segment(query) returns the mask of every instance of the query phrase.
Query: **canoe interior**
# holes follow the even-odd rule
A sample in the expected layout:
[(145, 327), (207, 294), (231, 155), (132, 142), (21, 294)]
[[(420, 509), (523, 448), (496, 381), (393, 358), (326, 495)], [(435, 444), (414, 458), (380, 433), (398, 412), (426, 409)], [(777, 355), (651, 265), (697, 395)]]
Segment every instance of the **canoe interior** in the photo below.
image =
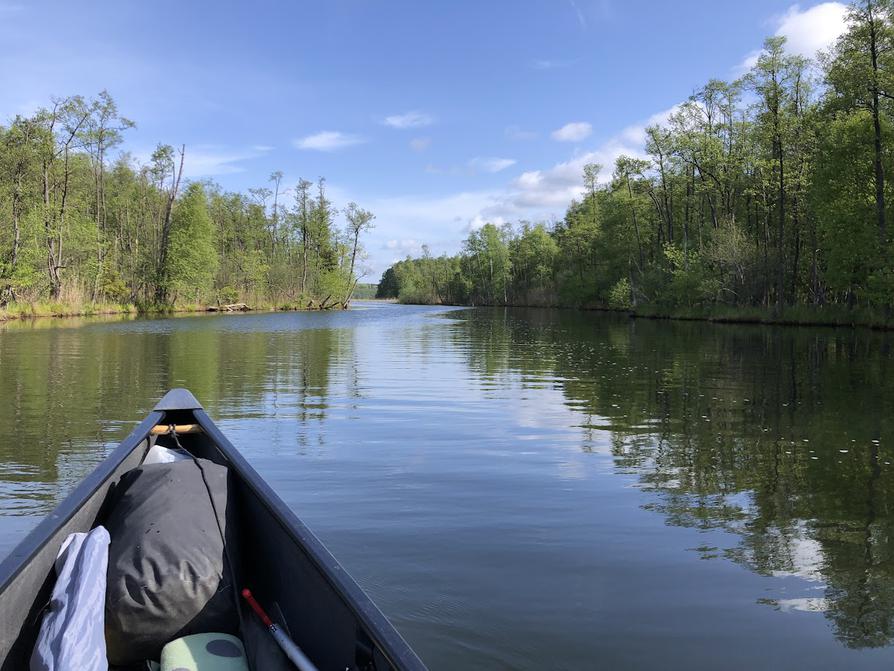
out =
[[(236, 506), (238, 543), (234, 557), (237, 581), (250, 588), (261, 603), (271, 605), (294, 639), (319, 669), (354, 669), (366, 671), (424, 671), (425, 666), (387, 620), (326, 549), (269, 488), (200, 408), (184, 410), (168, 409), (151, 413), (120, 446), (63, 501), (0, 565), (0, 671), (26, 669), (39, 627), (41, 612), (48, 601), (53, 582), (53, 564), (60, 545), (70, 533), (90, 530), (102, 517), (104, 500), (121, 475), (141, 462), (150, 445), (149, 430), (157, 424), (200, 424), (204, 432), (180, 436), (181, 445), (195, 455), (229, 466), (231, 473), (230, 504)], [(172, 447), (171, 437), (159, 437), (157, 443)]]

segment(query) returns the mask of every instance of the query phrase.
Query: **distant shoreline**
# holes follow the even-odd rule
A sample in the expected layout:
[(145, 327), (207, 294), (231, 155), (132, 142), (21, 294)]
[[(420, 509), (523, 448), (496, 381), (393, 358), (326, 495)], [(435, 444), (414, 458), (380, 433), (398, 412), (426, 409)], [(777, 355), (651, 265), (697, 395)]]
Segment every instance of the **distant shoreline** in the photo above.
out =
[[(793, 306), (780, 315), (774, 315), (772, 311), (761, 308), (698, 309), (669, 311), (647, 306), (633, 310), (597, 306), (523, 305), (492, 306), (486, 305), (477, 306), (441, 304), (447, 307), (488, 307), (529, 308), (553, 310), (573, 310), (583, 312), (602, 312), (628, 316), (632, 319), (702, 322), (722, 324), (750, 324), (754, 325), (850, 328), (863, 328), (880, 331), (894, 331), (894, 318), (860, 311), (848, 311), (834, 307), (816, 308)], [(76, 305), (37, 303), (23, 303), (0, 308), (0, 322), (30, 320), (50, 318), (59, 319), (83, 317), (125, 315), (144, 316), (161, 316), (175, 314), (224, 314), (288, 312), (321, 312), (319, 308), (285, 304), (281, 305), (261, 304), (243, 311), (227, 312), (214, 306), (190, 305), (138, 307), (132, 304), (119, 305), (115, 304)], [(397, 298), (355, 298), (350, 303), (367, 302), (390, 304), (401, 304)], [(430, 305), (423, 303), (402, 303), (408, 305)]]
[[(234, 314), (276, 312), (321, 312), (344, 309), (339, 306), (321, 309), (317, 307), (304, 307), (289, 304), (277, 305), (263, 304), (243, 310), (228, 311), (219, 309), (215, 306), (188, 305), (139, 307), (132, 304), (97, 304), (80, 306), (55, 303), (16, 303), (0, 309), (0, 325), (4, 322), (52, 318), (59, 319), (83, 317), (125, 315), (144, 316), (161, 316), (173, 314)], [(380, 299), (356, 299), (352, 302), (359, 300), (382, 300)]]
[(704, 322), (723, 324), (745, 324), (775, 326), (830, 327), (839, 328), (864, 328), (881, 331), (894, 331), (894, 315), (889, 317), (860, 310), (849, 311), (836, 307), (815, 308), (806, 306), (792, 306), (778, 316), (771, 311), (763, 308), (743, 308), (668, 310), (647, 306), (632, 310), (600, 306), (524, 305), (481, 305), (473, 306), (456, 304), (456, 307), (492, 307), (525, 308), (587, 312), (601, 312), (625, 315), (632, 319)]

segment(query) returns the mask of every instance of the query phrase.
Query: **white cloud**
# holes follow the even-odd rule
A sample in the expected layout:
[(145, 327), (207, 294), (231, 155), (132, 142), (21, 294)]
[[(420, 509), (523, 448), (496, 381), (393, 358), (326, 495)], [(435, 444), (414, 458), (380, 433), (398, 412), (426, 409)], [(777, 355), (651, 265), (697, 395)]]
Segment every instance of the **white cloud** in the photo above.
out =
[(679, 104), (652, 115), (645, 121), (625, 127), (614, 139), (614, 142), (634, 147), (641, 147), (645, 146), (647, 138), (646, 129), (651, 126), (658, 125), (667, 125), (671, 116), (680, 108)]
[(733, 69), (736, 75), (743, 75), (748, 72), (757, 65), (758, 59), (761, 53), (760, 49), (750, 51), (742, 62)]
[(571, 158), (544, 169), (523, 172), (510, 183), (481, 213), (485, 220), (491, 220), (497, 217), (510, 220), (522, 218), (544, 218), (560, 215), (573, 199), (578, 199), (584, 194), (583, 171), (585, 164), (596, 163), (602, 167), (597, 180), (604, 184), (610, 180), (617, 158), (622, 155), (648, 159), (645, 152), (646, 130), (648, 126), (667, 123), (670, 116), (678, 107), (675, 106), (652, 115), (640, 123), (628, 126), (600, 145), (588, 151), (577, 153)]
[(395, 251), (395, 250), (405, 254), (412, 254), (421, 251), (422, 243), (415, 239), (389, 239), (383, 246), (384, 249)]
[[(830, 47), (846, 28), (847, 5), (839, 2), (824, 2), (804, 10), (797, 4), (791, 6), (786, 13), (772, 20), (775, 36), (786, 37), (786, 49), (790, 53), (812, 58), (821, 50)], [(740, 75), (753, 68), (757, 63), (761, 50), (757, 49), (750, 52), (734, 70)]]
[(491, 157), (487, 158), (477, 157), (469, 161), (469, 167), (476, 171), (480, 171), (492, 173), (496, 173), (506, 169), (517, 163), (515, 159)]
[(499, 215), (485, 216), (483, 214), (479, 213), (472, 218), (463, 229), (465, 233), (479, 230), (480, 228), (489, 223), (499, 227), (509, 222), (504, 217)]
[(475, 219), (484, 209), (497, 203), (500, 193), (496, 191), (473, 191), (442, 195), (412, 195), (372, 198), (342, 191), (333, 185), (329, 190), (335, 202), (358, 201), (376, 214), (376, 226), (370, 233), (365, 245), (370, 253), (369, 263), (373, 269), (373, 274), (381, 273), (391, 264), (407, 255), (418, 256), (422, 251), (422, 245), (427, 244), (434, 256), (446, 253), (453, 254), (458, 250), (461, 239), (465, 237)]
[(411, 140), (409, 144), (411, 149), (415, 151), (420, 152), (424, 151), (430, 147), (431, 143), (431, 138), (427, 137), (419, 137)]
[(384, 124), (393, 128), (400, 129), (417, 128), (431, 125), (434, 121), (433, 117), (425, 113), (417, 111), (410, 111), (403, 114), (392, 115), (385, 118), (383, 122)]
[(363, 143), (367, 140), (359, 136), (335, 131), (323, 131), (295, 140), (293, 143), (296, 148), (304, 150), (332, 151)]
[(824, 2), (802, 11), (799, 5), (794, 5), (781, 17), (776, 35), (786, 36), (788, 51), (812, 58), (819, 50), (830, 47), (845, 30), (847, 6), (838, 2)]
[(588, 137), (592, 132), (592, 125), (586, 122), (573, 122), (567, 124), (560, 128), (552, 132), (551, 136), (555, 141), (570, 142), (578, 142)]
[[(241, 163), (257, 158), (268, 152), (270, 148), (262, 146), (254, 146), (244, 149), (215, 145), (199, 144), (201, 145), (187, 145), (184, 161), (184, 177), (191, 179), (241, 173), (247, 169)], [(150, 163), (152, 150), (140, 150), (132, 152), (133, 159), (141, 166)]]
[[(464, 192), (442, 196), (402, 196), (373, 199), (368, 206), (377, 215), (377, 221), (387, 221), (406, 222), (411, 230), (432, 224), (442, 226), (449, 222), (466, 221), (470, 220), (484, 208), (496, 202), (497, 193), (488, 191)], [(407, 238), (418, 238), (418, 235), (408, 235)]]

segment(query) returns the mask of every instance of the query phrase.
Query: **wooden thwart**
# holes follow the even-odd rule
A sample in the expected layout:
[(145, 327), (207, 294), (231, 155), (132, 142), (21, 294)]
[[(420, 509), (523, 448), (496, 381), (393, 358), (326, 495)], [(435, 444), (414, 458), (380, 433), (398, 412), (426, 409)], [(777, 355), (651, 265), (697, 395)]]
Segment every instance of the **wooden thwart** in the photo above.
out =
[[(174, 431), (178, 434), (190, 434), (201, 433), (203, 428), (198, 424), (183, 424), (179, 425), (174, 425)], [(161, 424), (153, 427), (150, 431), (150, 435), (156, 436), (165, 435), (169, 435), (171, 432), (171, 425), (161, 425)]]

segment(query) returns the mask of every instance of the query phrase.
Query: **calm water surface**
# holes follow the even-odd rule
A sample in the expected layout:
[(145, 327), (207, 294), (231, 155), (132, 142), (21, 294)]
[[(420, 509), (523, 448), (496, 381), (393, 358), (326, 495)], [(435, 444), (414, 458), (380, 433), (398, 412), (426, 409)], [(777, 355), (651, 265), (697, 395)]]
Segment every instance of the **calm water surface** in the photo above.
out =
[(373, 304), (346, 313), (268, 314), (125, 321), (11, 323), (0, 330), (0, 554), (10, 550), (173, 386), (189, 386), (251, 462), (359, 581), (432, 669), (880, 669), (894, 665), (894, 373), (890, 337), (865, 331), (790, 329), (627, 320), (599, 314), (529, 310), (457, 310)]

